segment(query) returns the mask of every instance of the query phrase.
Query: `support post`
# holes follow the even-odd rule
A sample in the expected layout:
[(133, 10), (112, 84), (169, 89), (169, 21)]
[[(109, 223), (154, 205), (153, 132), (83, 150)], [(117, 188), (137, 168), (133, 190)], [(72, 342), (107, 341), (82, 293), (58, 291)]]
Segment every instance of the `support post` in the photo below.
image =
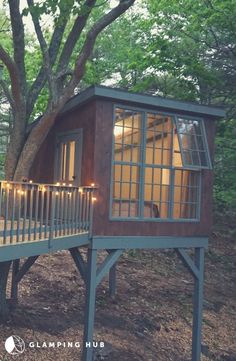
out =
[(116, 293), (116, 264), (113, 265), (115, 266), (112, 266), (109, 272), (109, 295), (112, 297), (114, 297)]
[(6, 261), (8, 262), (0, 262), (0, 322), (1, 320), (5, 321), (8, 319), (9, 315), (9, 308), (6, 299), (6, 291), (8, 276), (11, 264), (11, 261)]
[[(86, 292), (86, 297), (85, 318), (84, 331), (83, 344), (83, 348), (82, 361), (92, 361), (93, 357), (93, 339), (94, 323), (95, 311), (96, 289), (96, 277), (97, 267), (96, 263), (97, 259), (97, 249), (88, 249), (87, 273)], [(86, 343), (90, 343), (91, 347), (86, 347)]]
[(11, 292), (11, 299), (14, 304), (18, 303), (17, 302), (18, 296), (18, 283), (16, 279), (16, 277), (19, 271), (20, 261), (20, 259), (16, 259), (18, 260), (13, 261), (12, 268), (12, 275)]
[(74, 247), (76, 248), (73, 248), (69, 249), (71, 255), (77, 268), (80, 273), (80, 274), (86, 284), (86, 278), (87, 266), (83, 259), (83, 258), (78, 248)]
[(204, 247), (201, 248), (195, 248), (195, 264), (199, 271), (198, 276), (199, 277), (195, 277), (194, 294), (194, 298), (193, 319), (192, 342), (192, 361), (201, 361), (201, 341), (202, 323), (203, 301), (203, 295), (204, 273)]

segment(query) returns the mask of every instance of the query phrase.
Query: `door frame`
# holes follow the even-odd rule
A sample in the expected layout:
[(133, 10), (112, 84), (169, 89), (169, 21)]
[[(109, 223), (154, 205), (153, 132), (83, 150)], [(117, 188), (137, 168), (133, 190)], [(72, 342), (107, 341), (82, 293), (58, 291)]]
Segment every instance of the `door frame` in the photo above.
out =
[(56, 133), (55, 147), (54, 156), (55, 161), (54, 164), (54, 183), (59, 182), (58, 180), (58, 176), (60, 171), (59, 162), (60, 159), (59, 144), (63, 142), (69, 141), (73, 141), (78, 142), (75, 151), (75, 172), (76, 178), (74, 184), (76, 186), (80, 186), (81, 184), (82, 161), (83, 143), (83, 128), (79, 128), (74, 130), (61, 132)]

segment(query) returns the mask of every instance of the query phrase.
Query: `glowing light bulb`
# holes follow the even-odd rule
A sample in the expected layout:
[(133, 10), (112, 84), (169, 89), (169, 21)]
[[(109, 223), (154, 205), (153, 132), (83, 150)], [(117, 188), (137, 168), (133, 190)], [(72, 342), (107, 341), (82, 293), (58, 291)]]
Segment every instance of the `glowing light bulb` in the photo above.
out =
[(92, 197), (92, 202), (96, 202), (97, 200), (97, 198), (96, 197)]
[(91, 187), (94, 187), (95, 185), (95, 183), (91, 183)]

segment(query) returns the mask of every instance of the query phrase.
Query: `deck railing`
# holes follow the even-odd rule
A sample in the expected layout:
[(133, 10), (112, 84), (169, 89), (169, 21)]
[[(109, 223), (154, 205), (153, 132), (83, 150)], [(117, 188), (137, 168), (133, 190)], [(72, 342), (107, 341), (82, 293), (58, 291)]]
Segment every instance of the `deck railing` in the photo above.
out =
[(0, 181), (0, 245), (57, 238), (91, 231), (91, 227), (94, 196), (93, 198), (94, 187), (77, 187), (62, 185), (39, 184), (30, 182), (12, 182)]

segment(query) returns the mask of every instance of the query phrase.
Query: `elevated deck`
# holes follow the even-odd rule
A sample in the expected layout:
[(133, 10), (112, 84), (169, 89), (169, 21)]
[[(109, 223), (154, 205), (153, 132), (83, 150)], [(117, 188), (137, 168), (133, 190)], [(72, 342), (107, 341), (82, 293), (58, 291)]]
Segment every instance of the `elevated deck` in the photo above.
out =
[(93, 208), (93, 187), (74, 187), (63, 185), (45, 185), (28, 182), (9, 182), (1, 181), (0, 186), (0, 262), (47, 253), (63, 249), (67, 249), (88, 244), (90, 239)]

